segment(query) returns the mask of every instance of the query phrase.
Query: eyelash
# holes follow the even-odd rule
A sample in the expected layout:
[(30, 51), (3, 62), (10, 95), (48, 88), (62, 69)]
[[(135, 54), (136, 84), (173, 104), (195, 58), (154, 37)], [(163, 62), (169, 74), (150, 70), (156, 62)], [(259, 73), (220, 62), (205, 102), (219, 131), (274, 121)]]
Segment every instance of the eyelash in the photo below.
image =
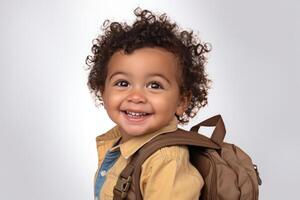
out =
[[(120, 87), (128, 87), (129, 84), (128, 81), (124, 80), (120, 80), (118, 81), (113, 85)], [(123, 83), (126, 83), (126, 86), (123, 85)]]
[(161, 86), (163, 85), (158, 82), (153, 81), (155, 82), (150, 82), (147, 86), (147, 87), (152, 85), (153, 84), (157, 85), (159, 87), (157, 88), (150, 88), (153, 89), (165, 89)]
[[(164, 89), (161, 83), (155, 81), (151, 81), (153, 82), (148, 83), (146, 87), (148, 88), (157, 90), (158, 89)], [(120, 81), (116, 81), (114, 85), (114, 86), (121, 87), (127, 87), (129, 86), (129, 82), (125, 80), (118, 80)], [(153, 86), (155, 83), (155, 87), (154, 88), (150, 86)], [(125, 84), (127, 85), (124, 85)]]

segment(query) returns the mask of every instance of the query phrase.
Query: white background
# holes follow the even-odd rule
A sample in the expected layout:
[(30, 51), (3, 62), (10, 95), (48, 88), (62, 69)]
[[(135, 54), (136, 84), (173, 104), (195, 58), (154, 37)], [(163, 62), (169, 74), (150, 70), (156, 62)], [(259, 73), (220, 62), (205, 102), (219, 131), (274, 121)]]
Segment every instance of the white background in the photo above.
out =
[(241, 1), (234, 0), (220, 1), (170, 1), (132, 1), (60, 0), (12, 0), (8, 1), (0, 0), (0, 56), (1, 60), (0, 83), (0, 200), (16, 200), (20, 199), (33, 200), (72, 200), (93, 199), (93, 177), (97, 164), (95, 137), (107, 130), (113, 125), (106, 116), (104, 110), (96, 108), (87, 88), (87, 73), (84, 58), (90, 53), (91, 41), (99, 33), (102, 22), (106, 19), (126, 21), (130, 23), (134, 18), (133, 9), (139, 6), (161, 13), (165, 12), (183, 28), (196, 31), (203, 40), (211, 43), (213, 47), (207, 67), (207, 71), (214, 82), (209, 95), (209, 103), (190, 124), (194, 124), (208, 117), (219, 113), (223, 116), (227, 130), (227, 141), (236, 143), (252, 156), (254, 162), (258, 164), (263, 184), (260, 188), (260, 199), (267, 200), (296, 199), (298, 195), (300, 162), (298, 154), (300, 149), (299, 114), (299, 94), (300, 12), (300, 2), (295, 0), (279, 1), (263, 0)]

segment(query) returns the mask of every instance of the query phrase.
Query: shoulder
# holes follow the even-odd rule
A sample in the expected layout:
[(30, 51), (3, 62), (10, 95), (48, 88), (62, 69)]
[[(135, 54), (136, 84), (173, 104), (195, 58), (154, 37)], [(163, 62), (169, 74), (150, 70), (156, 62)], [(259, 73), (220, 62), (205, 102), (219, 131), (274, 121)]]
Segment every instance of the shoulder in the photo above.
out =
[(189, 151), (187, 146), (171, 146), (169, 147), (164, 147), (158, 150), (154, 153), (148, 158), (145, 161), (142, 166), (142, 172), (146, 173), (152, 171), (153, 171), (153, 169), (162, 167), (168, 165), (170, 165), (170, 163), (174, 163), (171, 165), (176, 165), (178, 169), (181, 166), (193, 165), (189, 162)]
[(164, 161), (175, 160), (179, 160), (177, 161), (189, 159), (189, 154), (188, 147), (186, 146), (171, 146), (169, 147), (165, 147), (158, 150), (152, 155), (148, 158), (149, 161), (154, 160), (152, 161), (159, 160)]

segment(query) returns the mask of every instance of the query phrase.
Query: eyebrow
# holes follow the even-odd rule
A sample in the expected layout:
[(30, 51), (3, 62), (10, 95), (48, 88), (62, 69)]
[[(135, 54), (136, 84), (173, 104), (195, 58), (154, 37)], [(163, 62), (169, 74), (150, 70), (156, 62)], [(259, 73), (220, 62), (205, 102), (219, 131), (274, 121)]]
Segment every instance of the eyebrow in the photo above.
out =
[(111, 80), (114, 76), (119, 75), (123, 75), (128, 76), (129, 74), (125, 72), (119, 71), (115, 72), (114, 73), (110, 75), (109, 80)]
[[(148, 77), (156, 77), (156, 76), (161, 78), (165, 80), (170, 84), (171, 84), (171, 81), (163, 75), (158, 73), (151, 73), (153, 74), (149, 74)], [(114, 76), (118, 75), (122, 75), (129, 76), (129, 74), (125, 72), (119, 71), (117, 71), (110, 75), (109, 80), (111, 80)]]
[(157, 76), (165, 80), (170, 84), (171, 84), (170, 80), (163, 75), (158, 73), (154, 73), (147, 76), (149, 77), (153, 77)]

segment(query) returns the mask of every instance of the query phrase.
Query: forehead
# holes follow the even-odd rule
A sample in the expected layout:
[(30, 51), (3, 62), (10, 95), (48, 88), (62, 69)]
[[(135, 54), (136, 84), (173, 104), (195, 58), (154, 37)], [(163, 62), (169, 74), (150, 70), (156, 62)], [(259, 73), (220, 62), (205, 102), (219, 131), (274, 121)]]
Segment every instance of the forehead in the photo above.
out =
[(121, 50), (113, 54), (108, 64), (108, 75), (117, 71), (133, 72), (138, 75), (139, 74), (151, 73), (167, 75), (167, 76), (177, 78), (179, 73), (179, 66), (177, 57), (172, 53), (162, 48), (149, 48), (145, 48), (137, 49), (130, 54), (125, 54), (123, 50)]

